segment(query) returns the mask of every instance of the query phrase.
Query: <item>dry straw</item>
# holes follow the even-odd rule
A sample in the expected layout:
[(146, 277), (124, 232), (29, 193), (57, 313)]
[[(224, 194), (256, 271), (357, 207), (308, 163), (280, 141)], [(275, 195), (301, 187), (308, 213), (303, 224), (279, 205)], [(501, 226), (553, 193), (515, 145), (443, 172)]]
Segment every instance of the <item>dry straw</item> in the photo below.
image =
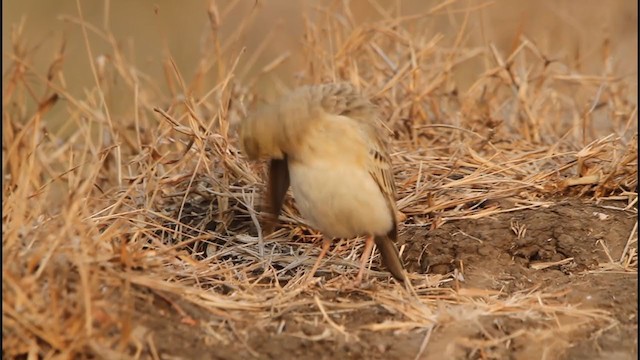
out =
[[(316, 316), (327, 325), (326, 336), (356, 337), (359, 331), (430, 329), (428, 335), (457, 321), (494, 315), (532, 319), (551, 324), (571, 316), (573, 323), (614, 322), (608, 313), (566, 305), (560, 293), (548, 293), (543, 289), (510, 294), (482, 289), (452, 288), (456, 276), (411, 274), (410, 290), (388, 282), (386, 273), (371, 272), (372, 289), (348, 289), (348, 276), (335, 276), (313, 285), (302, 281), (318, 253), (318, 235), (307, 229), (290, 201), (285, 207), (282, 228), (270, 236), (259, 236), (263, 165), (248, 162), (239, 152), (233, 130), (236, 122), (260, 99), (254, 85), (293, 55), (302, 62), (300, 83), (346, 80), (353, 82), (381, 107), (393, 136), (393, 157), (400, 209), (407, 217), (403, 227), (437, 227), (446, 222), (553, 205), (559, 197), (580, 197), (586, 201), (625, 200), (629, 212), (637, 208), (637, 104), (625, 95), (630, 84), (612, 72), (584, 75), (567, 63), (552, 60), (528, 38), (521, 34), (511, 52), (499, 51), (495, 46), (466, 48), (467, 16), (455, 40), (447, 42), (442, 35), (413, 31), (444, 9), (440, 7), (403, 19), (382, 11), (380, 21), (358, 25), (347, 8), (315, 9), (315, 21), (307, 20), (301, 47), (259, 66), (260, 53), (235, 52), (234, 39), (239, 39), (252, 19), (241, 21), (232, 37), (220, 38), (216, 30), (237, 1), (222, 9), (210, 5), (211, 47), (205, 50), (195, 78), (187, 82), (169, 56), (165, 68), (167, 91), (131, 64), (110, 33), (84, 22), (82, 17), (67, 17), (84, 37), (89, 58), (97, 60), (88, 33), (111, 45), (111, 56), (92, 64), (95, 87), (75, 96), (65, 86), (62, 62), (68, 55), (63, 46), (45, 73), (32, 66), (33, 54), (23, 39), (24, 23), (14, 26), (3, 84), (3, 353), (9, 356), (56, 358), (95, 354), (132, 357), (157, 354), (154, 342), (140, 335), (139, 306), (152, 294), (167, 300), (186, 322), (198, 323), (181, 309), (187, 303), (198, 305), (210, 315), (209, 327), (232, 323), (240, 330), (250, 319), (253, 326), (276, 329), (281, 315)], [(353, 275), (362, 242), (343, 239), (320, 269), (319, 275)], [(393, 321), (347, 328), (331, 315), (352, 312), (377, 305), (393, 315)], [(621, 257), (603, 265), (601, 271), (637, 271), (637, 224)], [(109, 111), (114, 78), (133, 101), (135, 111), (121, 115)], [(483, 61), (487, 66), (467, 89), (458, 88), (454, 73), (471, 61)], [(66, 137), (48, 127), (46, 120), (54, 106), (64, 113)], [(481, 343), (459, 340), (471, 350), (510, 342), (500, 338)], [(253, 66), (261, 69), (254, 79), (235, 77)], [(212, 329), (208, 334), (222, 342), (226, 336)], [(544, 338), (542, 327), (539, 333), (511, 334)], [(339, 294), (331, 299), (321, 296), (326, 292)], [(553, 331), (571, 331), (567, 324)]]

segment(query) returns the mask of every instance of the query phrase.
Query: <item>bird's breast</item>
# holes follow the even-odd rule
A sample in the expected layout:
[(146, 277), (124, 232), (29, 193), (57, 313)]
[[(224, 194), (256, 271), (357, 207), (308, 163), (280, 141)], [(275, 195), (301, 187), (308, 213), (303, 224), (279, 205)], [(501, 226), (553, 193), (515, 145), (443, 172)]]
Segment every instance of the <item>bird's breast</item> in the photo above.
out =
[(296, 205), (301, 214), (312, 226), (321, 231), (327, 236), (345, 238), (363, 235), (381, 235), (387, 233), (393, 226), (394, 219), (387, 200), (366, 168), (354, 161), (353, 157), (345, 156), (327, 158), (319, 157), (304, 159), (292, 159), (289, 164), (291, 184)]

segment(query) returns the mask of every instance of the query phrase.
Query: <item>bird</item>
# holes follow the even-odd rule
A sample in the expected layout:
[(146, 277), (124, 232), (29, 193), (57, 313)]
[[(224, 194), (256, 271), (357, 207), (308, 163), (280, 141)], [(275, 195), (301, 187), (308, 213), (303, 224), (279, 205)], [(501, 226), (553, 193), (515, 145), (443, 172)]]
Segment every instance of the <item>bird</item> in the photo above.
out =
[(239, 129), (240, 148), (250, 160), (268, 159), (267, 204), (272, 223), (278, 220), (287, 191), (290, 186), (297, 209), (310, 226), (323, 234), (322, 250), (310, 273), (315, 274), (333, 239), (365, 236), (365, 245), (355, 283), (360, 284), (366, 264), (371, 256), (374, 242), (379, 250), (383, 264), (395, 279), (401, 282), (405, 280), (404, 267), (395, 243), (398, 239), (396, 190), (386, 138), (388, 137), (378, 109), (349, 82), (340, 82), (300, 86), (273, 103), (261, 106), (242, 120)]

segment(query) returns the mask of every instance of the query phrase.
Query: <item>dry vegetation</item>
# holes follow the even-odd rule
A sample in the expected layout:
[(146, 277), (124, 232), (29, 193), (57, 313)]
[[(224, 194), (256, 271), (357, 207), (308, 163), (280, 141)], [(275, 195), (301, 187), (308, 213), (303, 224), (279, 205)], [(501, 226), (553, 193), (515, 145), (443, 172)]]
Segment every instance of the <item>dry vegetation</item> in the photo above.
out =
[[(195, 358), (194, 349), (209, 349), (206, 357), (277, 357), (254, 342), (268, 342), (285, 333), (321, 358), (322, 342), (353, 344), (376, 335), (415, 340), (404, 355), (388, 353), (391, 359), (447, 353), (453, 358), (503, 358), (517, 341), (548, 344), (518, 358), (554, 358), (577, 342), (567, 334), (579, 334), (587, 339), (620, 325), (612, 309), (594, 308), (567, 300), (567, 293), (540, 283), (517, 289), (471, 286), (465, 279), (464, 263), (439, 274), (410, 265), (410, 286), (403, 288), (378, 269), (374, 259), (368, 288), (350, 288), (362, 242), (352, 239), (336, 242), (313, 284), (303, 282), (319, 251), (319, 236), (305, 227), (291, 200), (285, 208), (282, 227), (267, 237), (258, 236), (264, 166), (249, 162), (238, 152), (233, 125), (264, 96), (258, 90), (268, 78), (277, 90), (296, 85), (277, 81), (276, 70), (296, 73), (298, 84), (342, 80), (354, 82), (380, 106), (394, 135), (393, 152), (399, 208), (408, 216), (401, 228), (401, 250), (410, 264), (410, 239), (419, 228), (435, 231), (448, 224), (551, 208), (569, 199), (576, 208), (586, 203), (624, 216), (637, 214), (637, 81), (626, 69), (619, 70), (610, 55), (610, 38), (599, 47), (603, 65), (597, 73), (581, 71), (579, 58), (548, 53), (524, 33), (511, 34), (512, 47), (470, 45), (471, 18), (491, 4), (449, 1), (410, 16), (401, 16), (371, 1), (368, 6), (377, 12), (377, 21), (357, 22), (351, 9), (337, 2), (310, 11), (298, 47), (262, 62), (260, 50), (235, 51), (252, 18), (229, 24), (225, 20), (238, 1), (209, 6), (209, 27), (194, 77), (186, 79), (168, 53), (164, 62), (164, 79), (151, 79), (131, 61), (112, 34), (96, 25), (82, 22), (82, 12), (66, 18), (85, 39), (85, 52), (68, 53), (63, 45), (45, 70), (32, 65), (38, 49), (21, 35), (29, 23), (16, 23), (11, 34), (11, 51), (4, 53), (3, 107), (3, 358), (170, 358)], [(599, 243), (609, 257), (583, 269), (573, 268), (570, 275), (611, 274), (637, 282), (637, 222), (626, 231), (627, 242), (616, 252)], [(65, 78), (68, 57), (91, 58), (93, 86), (81, 93), (69, 91)], [(522, 325), (497, 337), (486, 331), (477, 339), (459, 327), (483, 328), (485, 319), (518, 319)], [(456, 17), (457, 35), (446, 37), (426, 28), (433, 17)], [(538, 271), (572, 264), (572, 258), (529, 264)], [(371, 357), (370, 349), (347, 348), (348, 357)], [(509, 225), (518, 239), (525, 238), (526, 228), (515, 221)], [(65, 121), (52, 129), (48, 118), (54, 110)], [(108, 56), (92, 52), (97, 43), (109, 45)], [(470, 67), (477, 70), (462, 85), (459, 76)], [(218, 36), (220, 27), (233, 27), (233, 36)], [(279, 357), (296, 354), (284, 345)]]

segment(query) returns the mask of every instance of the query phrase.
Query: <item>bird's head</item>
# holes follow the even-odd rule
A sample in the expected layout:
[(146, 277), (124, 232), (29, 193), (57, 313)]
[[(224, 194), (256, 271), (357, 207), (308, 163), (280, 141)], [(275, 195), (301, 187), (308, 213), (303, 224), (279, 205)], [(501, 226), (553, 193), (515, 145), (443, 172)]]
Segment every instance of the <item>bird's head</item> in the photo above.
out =
[(284, 154), (278, 143), (280, 128), (276, 112), (269, 108), (264, 108), (254, 112), (241, 121), (239, 129), (239, 136), (241, 149), (250, 159), (255, 160), (261, 158), (271, 158), (282, 159)]

